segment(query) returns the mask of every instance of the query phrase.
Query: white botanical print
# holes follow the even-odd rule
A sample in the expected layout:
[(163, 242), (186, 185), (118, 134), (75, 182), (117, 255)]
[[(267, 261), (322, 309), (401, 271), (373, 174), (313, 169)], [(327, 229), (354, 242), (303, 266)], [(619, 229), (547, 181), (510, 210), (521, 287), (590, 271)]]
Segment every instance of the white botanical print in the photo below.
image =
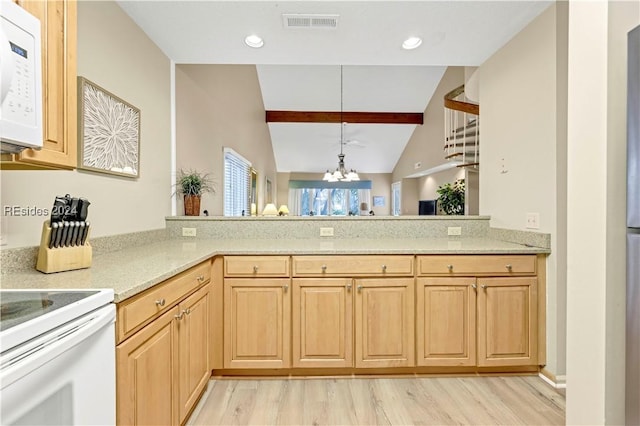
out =
[(83, 166), (90, 168), (138, 176), (139, 137), (139, 111), (124, 103), (90, 84), (84, 84), (83, 97)]

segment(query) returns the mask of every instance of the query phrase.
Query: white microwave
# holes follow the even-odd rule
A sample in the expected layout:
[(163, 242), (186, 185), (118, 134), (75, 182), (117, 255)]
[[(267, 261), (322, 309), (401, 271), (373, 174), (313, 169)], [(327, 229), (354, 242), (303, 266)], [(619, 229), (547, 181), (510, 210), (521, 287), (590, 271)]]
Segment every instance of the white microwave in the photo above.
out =
[(0, 0), (0, 133), (1, 151), (15, 153), (27, 148), (42, 149), (43, 142), (41, 40), (40, 21), (22, 8), (10, 1)]

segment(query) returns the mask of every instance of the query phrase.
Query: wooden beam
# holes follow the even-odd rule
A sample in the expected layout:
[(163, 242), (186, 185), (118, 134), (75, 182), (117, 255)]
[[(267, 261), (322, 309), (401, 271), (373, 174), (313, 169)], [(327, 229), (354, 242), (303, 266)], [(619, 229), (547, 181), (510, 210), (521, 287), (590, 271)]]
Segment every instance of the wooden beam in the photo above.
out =
[(356, 112), (322, 111), (282, 111), (266, 110), (266, 122), (284, 122), (331, 123), (339, 123), (343, 122), (350, 123), (400, 124), (423, 124), (423, 113), (387, 112)]

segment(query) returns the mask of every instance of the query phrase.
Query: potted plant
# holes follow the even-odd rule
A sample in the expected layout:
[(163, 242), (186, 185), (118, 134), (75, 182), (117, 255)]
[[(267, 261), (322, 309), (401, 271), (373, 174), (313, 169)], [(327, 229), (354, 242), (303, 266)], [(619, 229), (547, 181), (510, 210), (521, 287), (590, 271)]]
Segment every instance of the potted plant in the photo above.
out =
[(447, 215), (464, 215), (465, 195), (465, 183), (464, 179), (460, 179), (452, 184), (448, 183), (440, 186), (436, 192), (439, 194), (438, 200), (438, 204)]
[(195, 170), (191, 170), (185, 171), (181, 169), (176, 178), (175, 193), (182, 194), (184, 197), (184, 207), (186, 216), (199, 216), (200, 212), (200, 203), (202, 193), (210, 192), (215, 193), (213, 182), (209, 174), (203, 174)]

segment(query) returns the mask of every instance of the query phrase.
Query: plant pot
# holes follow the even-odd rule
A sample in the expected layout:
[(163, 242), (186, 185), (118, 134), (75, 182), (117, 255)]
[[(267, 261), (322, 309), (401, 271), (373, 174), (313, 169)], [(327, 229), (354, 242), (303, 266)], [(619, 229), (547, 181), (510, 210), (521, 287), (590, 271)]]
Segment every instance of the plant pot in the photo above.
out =
[(197, 195), (184, 195), (184, 204), (185, 216), (200, 216), (200, 202), (201, 196)]

